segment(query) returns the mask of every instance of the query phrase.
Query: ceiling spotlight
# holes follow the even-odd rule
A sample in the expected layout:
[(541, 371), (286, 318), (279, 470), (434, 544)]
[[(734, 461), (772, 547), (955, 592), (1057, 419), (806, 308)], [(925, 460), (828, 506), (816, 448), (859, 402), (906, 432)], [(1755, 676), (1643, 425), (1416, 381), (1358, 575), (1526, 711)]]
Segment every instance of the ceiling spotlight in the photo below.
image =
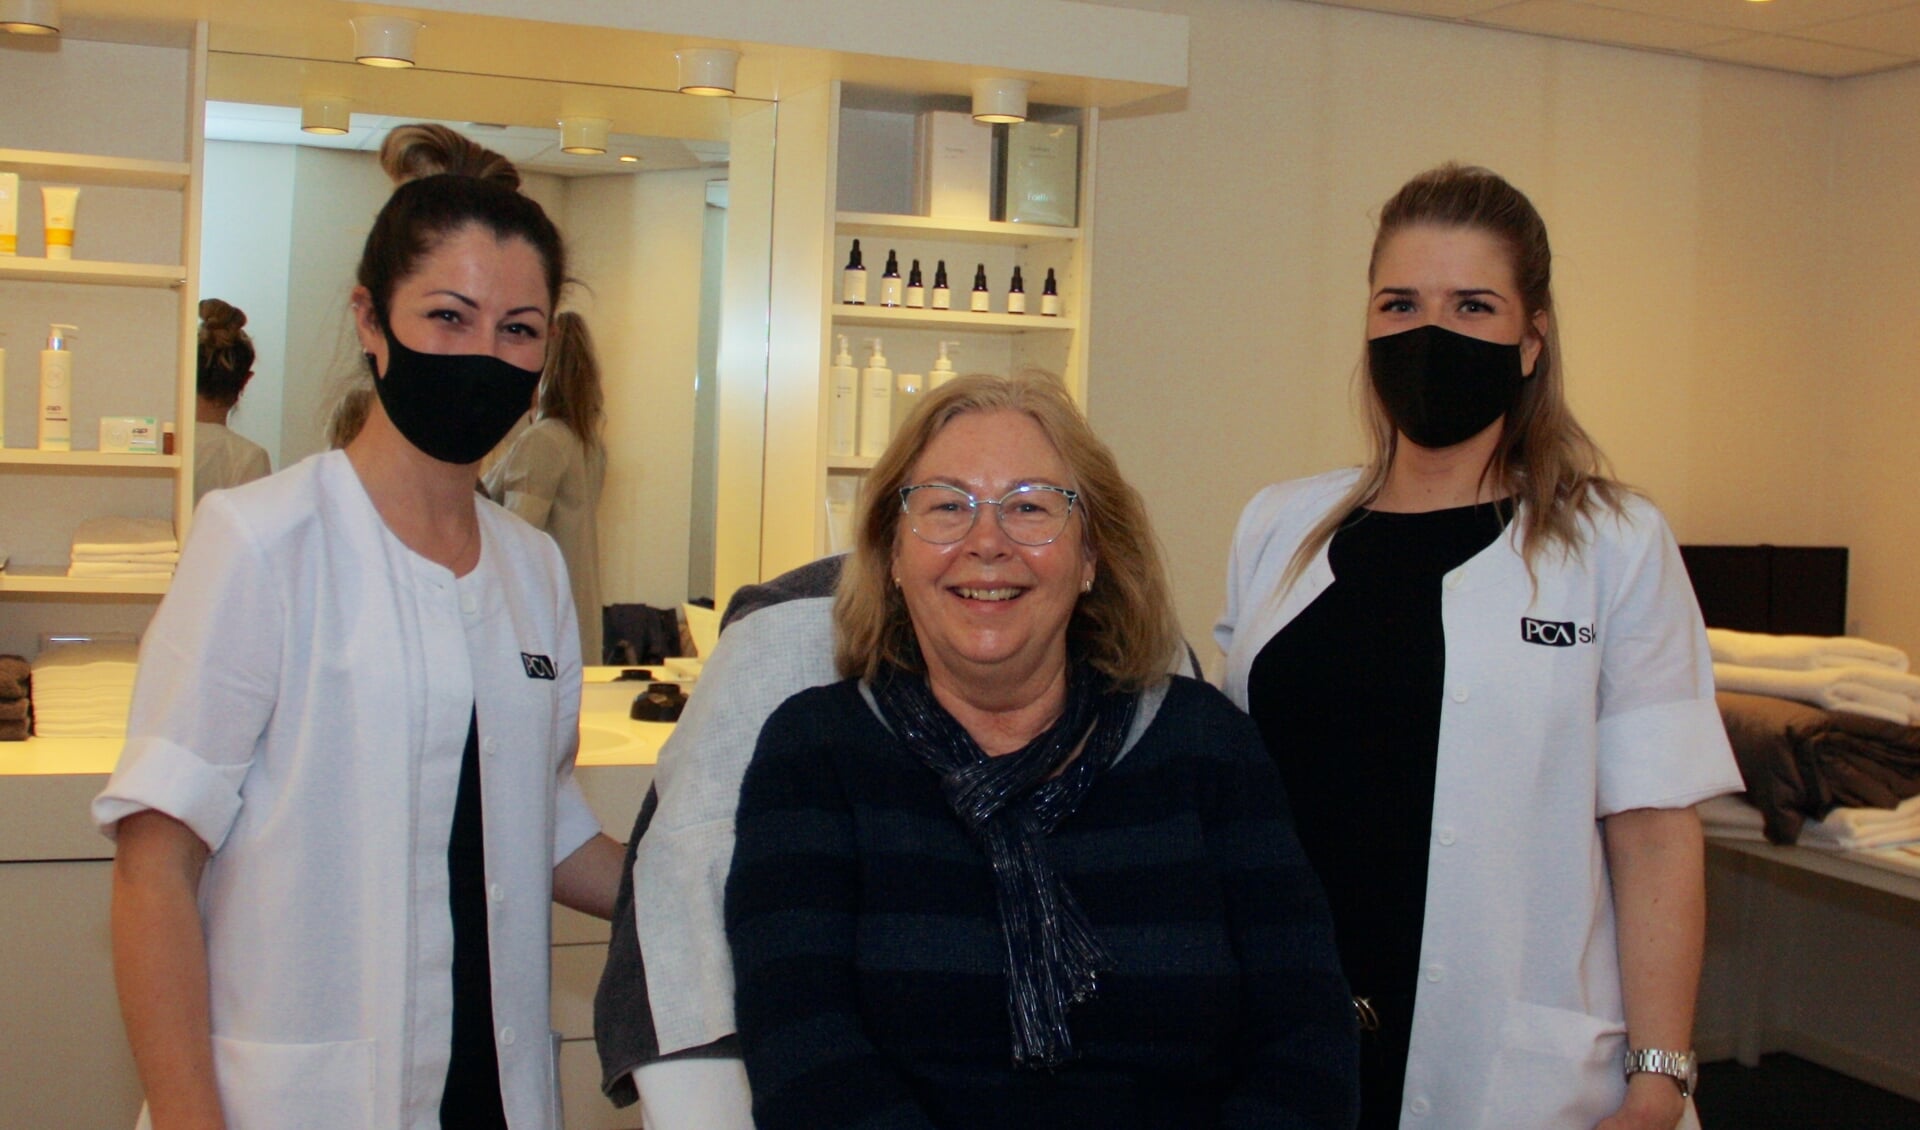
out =
[(632, 154), (623, 154), (618, 157), (618, 161), (622, 163), (637, 163), (641, 160), (639, 156)]
[(341, 97), (315, 95), (306, 97), (302, 104), (301, 127), (303, 132), (321, 135), (343, 135), (349, 133), (351, 117), (349, 100)]
[(424, 25), (417, 21), (400, 17), (362, 16), (351, 19), (355, 40), (354, 58), (356, 62), (374, 67), (401, 68), (413, 66), (416, 34)]
[(725, 48), (683, 48), (675, 52), (678, 63), (678, 89), (684, 93), (707, 96), (726, 96), (735, 93), (737, 66), (740, 56), (738, 51)]
[(976, 121), (988, 123), (1014, 123), (1027, 121), (1028, 111), (1027, 97), (1031, 84), (1029, 80), (991, 76), (974, 79), (972, 85), (972, 116)]
[(606, 153), (608, 136), (611, 123), (607, 118), (587, 117), (569, 117), (558, 120), (561, 130), (561, 147), (563, 152), (578, 155), (598, 155)]
[(0, 0), (0, 31), (24, 35), (58, 35), (61, 30), (61, 14), (58, 0)]

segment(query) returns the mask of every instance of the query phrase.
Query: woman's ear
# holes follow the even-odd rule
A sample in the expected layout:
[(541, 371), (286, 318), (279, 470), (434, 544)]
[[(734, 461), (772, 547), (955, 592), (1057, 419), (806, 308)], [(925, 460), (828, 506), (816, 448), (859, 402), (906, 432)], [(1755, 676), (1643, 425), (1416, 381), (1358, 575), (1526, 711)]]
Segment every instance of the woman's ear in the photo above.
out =
[(386, 372), (388, 351), (385, 333), (374, 310), (370, 292), (365, 286), (356, 286), (350, 295), (349, 302), (356, 334), (363, 353), (373, 359), (375, 377)]
[(1530, 325), (1521, 343), (1521, 354), (1523, 379), (1531, 378), (1535, 373), (1538, 360), (1544, 350), (1547, 331), (1549, 324), (1549, 315), (1546, 310), (1536, 311), (1530, 321)]

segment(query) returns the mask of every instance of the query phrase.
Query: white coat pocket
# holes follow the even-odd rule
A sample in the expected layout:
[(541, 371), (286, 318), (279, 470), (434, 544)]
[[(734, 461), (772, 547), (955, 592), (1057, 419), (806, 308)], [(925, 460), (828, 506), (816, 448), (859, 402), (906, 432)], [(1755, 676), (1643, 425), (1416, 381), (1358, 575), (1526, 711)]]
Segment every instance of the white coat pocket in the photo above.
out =
[(1574, 1011), (1509, 1000), (1505, 1005), (1496, 1057), (1489, 1076), (1485, 1115), (1477, 1125), (1504, 1130), (1518, 1127), (1587, 1129), (1614, 1112), (1625, 1093), (1620, 1068), (1625, 1047), (1625, 1024)]
[(213, 1037), (216, 1075), (229, 1130), (337, 1130), (342, 1127), (374, 1127), (375, 1041), (367, 1040), (307, 1044), (265, 1043)]

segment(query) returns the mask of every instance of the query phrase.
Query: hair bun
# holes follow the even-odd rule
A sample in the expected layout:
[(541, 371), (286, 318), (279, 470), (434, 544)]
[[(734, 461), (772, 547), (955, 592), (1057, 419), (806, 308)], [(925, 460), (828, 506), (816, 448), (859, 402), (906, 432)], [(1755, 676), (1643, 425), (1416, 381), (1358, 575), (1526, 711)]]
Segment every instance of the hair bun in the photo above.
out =
[(247, 317), (244, 311), (218, 298), (207, 298), (201, 300), (198, 307), (198, 313), (206, 329), (225, 332), (237, 332), (247, 324)]
[(521, 181), (518, 171), (510, 160), (443, 125), (432, 123), (414, 123), (392, 129), (383, 143), (380, 152), (380, 165), (396, 185), (431, 176), (445, 174), (471, 177), (491, 181), (510, 189), (518, 190)]

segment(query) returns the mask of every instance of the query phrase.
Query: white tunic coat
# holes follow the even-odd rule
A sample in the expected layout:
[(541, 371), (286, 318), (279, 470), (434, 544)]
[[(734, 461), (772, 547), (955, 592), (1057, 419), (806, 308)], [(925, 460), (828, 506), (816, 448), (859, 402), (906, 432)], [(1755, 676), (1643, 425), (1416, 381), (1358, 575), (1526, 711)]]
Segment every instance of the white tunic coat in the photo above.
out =
[[(1634, 808), (1680, 808), (1742, 787), (1714, 701), (1710, 658), (1697, 605), (1672, 535), (1652, 504), (1633, 497), (1623, 512), (1585, 523), (1578, 555), (1542, 554), (1531, 580), (1520, 550), (1520, 523), (1443, 579), (1444, 683), (1419, 984), (1400, 1125), (1451, 1130), (1588, 1130), (1625, 1098), (1621, 1064), (1626, 1048), (1615, 921), (1599, 818)], [(1285, 594), (1277, 590), (1296, 549), (1357, 479), (1351, 469), (1266, 488), (1246, 507), (1236, 532), (1229, 569), (1227, 607), (1214, 632), (1227, 657), (1224, 691), (1245, 710), (1248, 672), (1265, 645), (1334, 581), (1324, 545)]]
[(230, 1128), (436, 1128), (451, 1031), (451, 922), (447, 900), (446, 847), (470, 711), (478, 710), (494, 1017), (505, 1109), (514, 1128), (559, 1127), (555, 1044), (548, 1029), (551, 868), (599, 830), (571, 776), (577, 737), (579, 647), (563, 569), (552, 541), (481, 499), (482, 556), (463, 578), (407, 549), (384, 525), (343, 452), (326, 453), (260, 482), (208, 496), (200, 507), (176, 577), (143, 642), (125, 750), (93, 813), (102, 830), (145, 808), (177, 817), (214, 849), (201, 882), (218, 1084)]

